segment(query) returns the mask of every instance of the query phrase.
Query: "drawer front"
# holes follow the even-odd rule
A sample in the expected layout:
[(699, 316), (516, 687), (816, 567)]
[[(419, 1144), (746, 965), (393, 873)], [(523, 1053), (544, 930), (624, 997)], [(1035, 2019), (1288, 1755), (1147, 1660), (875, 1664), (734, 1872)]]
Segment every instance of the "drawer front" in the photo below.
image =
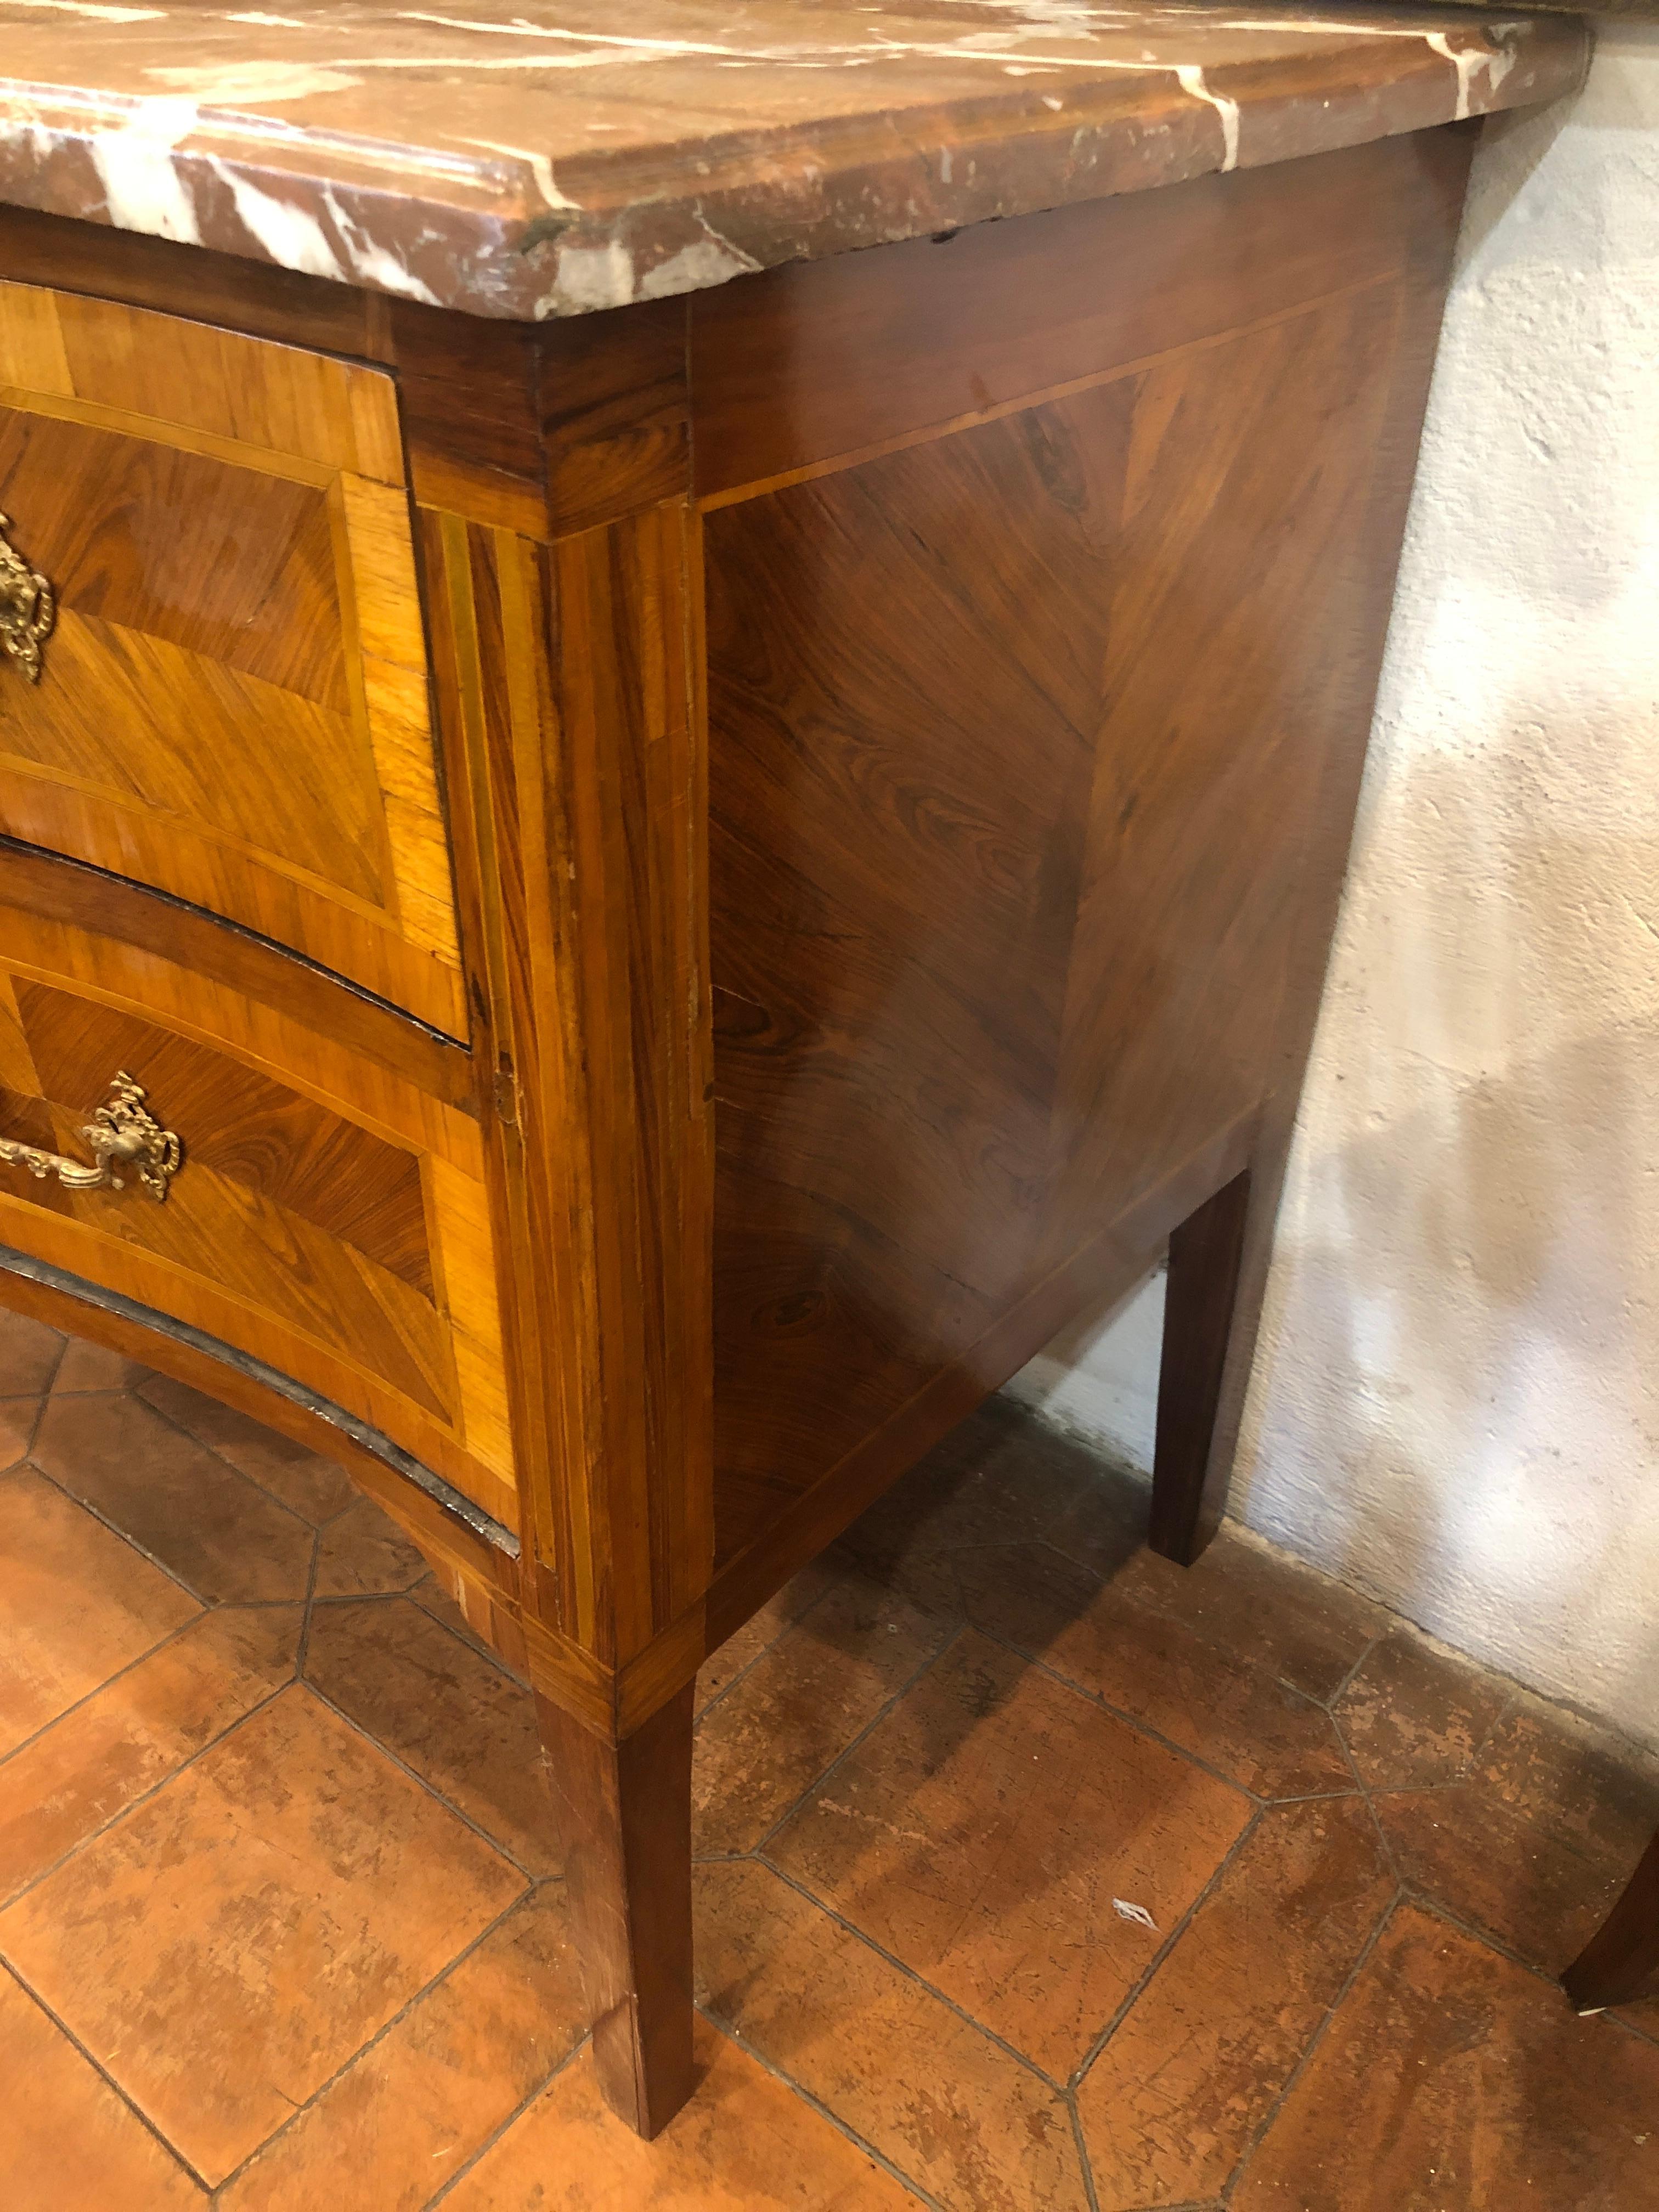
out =
[(143, 1089), (143, 1110), (179, 1139), (183, 1159), (158, 1202), (128, 1168), (123, 1189), (70, 1188), (52, 1170), (37, 1178), (26, 1161), (0, 1164), (0, 1242), (198, 1329), (288, 1375), (386, 1435), (510, 1528), (518, 1522), (481, 1132), (467, 1112), (249, 996), (135, 945), (8, 905), (0, 915), (0, 1138), (90, 1165), (94, 1154), (83, 1133), (122, 1073)]
[(380, 372), (106, 301), (0, 283), (0, 507), (13, 563), (0, 551), (0, 587), (30, 601), (43, 580), (56, 602), (0, 659), (0, 831), (164, 890), (295, 949), (451, 1035), (466, 1035), (448, 852), (436, 773), (395, 386)]

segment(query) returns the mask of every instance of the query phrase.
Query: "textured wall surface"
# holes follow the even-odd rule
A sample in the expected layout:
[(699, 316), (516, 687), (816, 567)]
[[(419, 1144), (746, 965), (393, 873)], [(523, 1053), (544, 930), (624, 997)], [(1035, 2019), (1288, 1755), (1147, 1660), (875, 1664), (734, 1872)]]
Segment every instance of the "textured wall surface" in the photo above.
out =
[[(1234, 1503), (1256, 1528), (1389, 1601), (1449, 1642), (1659, 1743), (1659, 29), (1607, 28), (1578, 102), (1491, 127), (1478, 159), (1429, 417), (1352, 870), (1287, 1191)], [(1018, 1387), (1062, 1419), (1147, 1459), (1159, 1304), (1155, 1283), (1108, 1327), (1076, 1332), (1026, 1372)]]

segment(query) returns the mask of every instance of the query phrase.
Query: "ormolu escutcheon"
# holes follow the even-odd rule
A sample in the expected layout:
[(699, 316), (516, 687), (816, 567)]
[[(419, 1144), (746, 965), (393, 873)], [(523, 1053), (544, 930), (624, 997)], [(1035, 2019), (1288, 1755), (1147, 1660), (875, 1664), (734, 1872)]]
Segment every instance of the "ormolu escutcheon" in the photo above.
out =
[(39, 683), (42, 671), (42, 648), (54, 625), (57, 599), (51, 582), (26, 562), (3, 535), (11, 526), (9, 518), (0, 513), (0, 647), (32, 683)]
[(145, 1109), (146, 1091), (123, 1070), (112, 1080), (110, 1097), (81, 1132), (95, 1156), (91, 1165), (9, 1139), (0, 1139), (0, 1163), (21, 1165), (40, 1181), (54, 1175), (64, 1186), (70, 1189), (125, 1188), (124, 1168), (131, 1168), (151, 1198), (164, 1201), (171, 1179), (182, 1163), (182, 1146), (176, 1133), (163, 1128)]

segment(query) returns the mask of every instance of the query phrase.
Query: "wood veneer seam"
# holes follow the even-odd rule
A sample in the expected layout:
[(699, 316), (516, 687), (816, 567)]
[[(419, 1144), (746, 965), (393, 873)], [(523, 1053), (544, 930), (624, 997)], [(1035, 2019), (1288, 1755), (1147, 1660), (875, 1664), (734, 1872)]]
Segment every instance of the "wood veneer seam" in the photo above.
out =
[[(0, 385), (0, 406), (20, 414), (35, 415), (95, 428), (324, 490), (343, 472), (338, 466), (143, 413), (71, 395), (47, 394), (22, 386)], [(230, 325), (203, 325), (230, 331)]]
[(1382, 274), (1328, 290), (1267, 316), (1227, 328), (975, 410), (764, 477), (692, 497), (699, 516), (851, 468), (1139, 374), (1170, 362), (1261, 333), (1374, 289), (1395, 285), (1409, 274), (1408, 262)]
[[(185, 822), (138, 798), (127, 798), (94, 780), (15, 753), (0, 753), (0, 767), (26, 780), (70, 792), (98, 806), (112, 808), (166, 828), (183, 842), (197, 842), (226, 852), (343, 911), (365, 927), (382, 931), (395, 943), (404, 943), (397, 915), (391, 908), (248, 839), (203, 821)], [(59, 855), (113, 875), (97, 862), (67, 854)], [(196, 906), (197, 911), (211, 913), (178, 893), (167, 892), (184, 904)], [(54, 848), (36, 846), (33, 849), (52, 852)], [(350, 727), (350, 717), (339, 718)]]
[[(52, 1234), (50, 1224), (58, 1224), (58, 1231), (87, 1237), (97, 1246), (137, 1266), (152, 1267), (186, 1285), (201, 1287), (252, 1322), (279, 1328), (307, 1351), (320, 1353), (337, 1367), (349, 1371), (373, 1391), (398, 1399), (425, 1424), (446, 1436), (463, 1455), (467, 1452), (459, 1413), (438, 1394), (441, 1378), (432, 1375), (422, 1360), (420, 1348), (410, 1344), (392, 1309), (383, 1309), (384, 1317), (392, 1323), (420, 1382), (430, 1387), (431, 1398), (424, 1403), (405, 1385), (380, 1370), (365, 1366), (347, 1350), (317, 1334), (313, 1327), (162, 1251), (135, 1243), (84, 1218), (48, 1211), (41, 1225), (42, 1237)], [(307, 1222), (306, 1226), (339, 1247), (349, 1262), (362, 1261), (390, 1275), (339, 1237)], [(0, 1191), (0, 1219), (17, 1206), (35, 1211), (34, 1200)], [(415, 1297), (428, 1304), (423, 1293), (405, 1284)], [(267, 1201), (277, 1214), (286, 1212), (276, 1201)], [(491, 1475), (501, 1487), (508, 1486), (501, 1477)], [(65, 1270), (73, 1280), (84, 1279)], [(434, 1311), (434, 1322), (445, 1320)]]
[(92, 1305), (177, 1340), (255, 1381), (343, 1433), (361, 1449), (413, 1485), (494, 1549), (516, 1559), (521, 1552), (519, 1536), (450, 1483), (357, 1416), (248, 1353), (245, 1353), (190, 1324), (9, 1246), (0, 1245), (0, 1269), (40, 1284), (82, 1304)]
[[(130, 878), (73, 854), (65, 854), (0, 832), (0, 854), (9, 852), (120, 886), (139, 896), (154, 899), (216, 928), (228, 932), (301, 968), (332, 987), (416, 1030), (434, 1042), (471, 1059), (471, 1045), (317, 959), (242, 922), (200, 906), (178, 894)], [(470, 1091), (456, 1099), (441, 1093), (441, 1103), (453, 1104), (476, 1119), (477, 1107)], [(241, 990), (241, 986), (216, 977), (225, 988)], [(27, 900), (15, 902), (34, 911)], [(88, 928), (79, 922), (60, 926)]]
[[(239, 1061), (243, 1066), (281, 1084), (323, 1109), (337, 1114), (349, 1105), (349, 1119), (360, 1127), (401, 1152), (417, 1157), (431, 1147), (429, 1139), (416, 1139), (373, 1115), (359, 1103), (323, 1085), (293, 1066), (238, 1043), (211, 1026), (169, 1011), (159, 1017), (159, 1024), (170, 1032)], [(112, 991), (24, 957), (8, 956), (6, 971), (27, 981), (70, 992), (82, 1000), (155, 1023), (157, 1010), (125, 993)], [(440, 1109), (472, 1116), (469, 1102), (438, 1098), (394, 1068), (383, 1071)], [(211, 981), (219, 988), (238, 996), (237, 987)], [(340, 1049), (349, 1054), (355, 1048), (342, 1042)]]

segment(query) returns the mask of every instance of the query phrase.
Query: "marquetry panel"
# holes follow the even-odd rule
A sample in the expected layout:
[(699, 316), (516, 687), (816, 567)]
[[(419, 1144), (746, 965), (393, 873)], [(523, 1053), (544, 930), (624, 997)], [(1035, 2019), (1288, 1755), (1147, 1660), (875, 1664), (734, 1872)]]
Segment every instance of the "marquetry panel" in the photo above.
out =
[(322, 356), (118, 304), (0, 283), (0, 501), (14, 548), (54, 586), (58, 607), (38, 684), (0, 665), (0, 830), (164, 890), (290, 946), (452, 1034), (467, 1034), (447, 846), (435, 766), (395, 389), (389, 376)]
[(0, 1164), (0, 1240), (186, 1323), (280, 1370), (383, 1432), (509, 1526), (518, 1522), (502, 1346), (481, 1133), (469, 1115), (229, 989), (175, 969), (163, 958), (10, 907), (0, 933), (0, 1133), (72, 1158), (90, 1157), (80, 1131), (121, 1069), (144, 1085), (153, 1113), (183, 1139), (185, 1160), (161, 1204), (137, 1189), (77, 1191)]
[(1310, 811), (1332, 741), (1363, 744), (1364, 718), (1329, 711), (1395, 550), (1365, 534), (1399, 321), (1400, 288), (1385, 283), (1022, 410), (715, 511), (706, 517), (716, 1113), (716, 1504), (720, 1555), (726, 1558), (956, 1365), (992, 1387), (1041, 1341), (1010, 1346), (999, 1324), (1097, 1238), (1266, 1097)]

